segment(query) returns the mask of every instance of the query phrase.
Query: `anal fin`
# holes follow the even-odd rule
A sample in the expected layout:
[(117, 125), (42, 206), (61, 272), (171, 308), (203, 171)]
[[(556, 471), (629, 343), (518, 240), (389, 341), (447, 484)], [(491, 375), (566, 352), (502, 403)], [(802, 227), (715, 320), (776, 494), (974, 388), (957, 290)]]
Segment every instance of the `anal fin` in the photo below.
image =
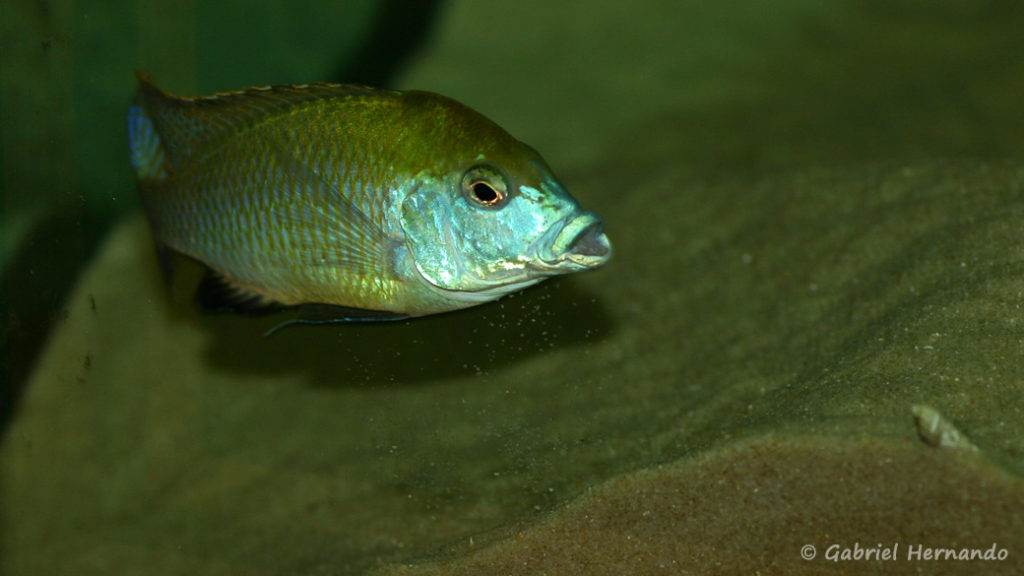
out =
[(208, 312), (224, 312), (254, 314), (267, 314), (281, 310), (285, 306), (278, 302), (247, 290), (232, 283), (222, 276), (211, 271), (205, 275), (200, 283), (195, 295), (196, 301), (201, 309)]
[(242, 313), (252, 315), (271, 314), (288, 310), (294, 312), (294, 316), (269, 329), (264, 335), (269, 336), (289, 326), (346, 323), (361, 323), (405, 320), (409, 315), (387, 311), (373, 310), (318, 303), (294, 305), (286, 305), (240, 287), (216, 272), (209, 271), (203, 278), (196, 292), (195, 299), (200, 308), (206, 312), (225, 313)]

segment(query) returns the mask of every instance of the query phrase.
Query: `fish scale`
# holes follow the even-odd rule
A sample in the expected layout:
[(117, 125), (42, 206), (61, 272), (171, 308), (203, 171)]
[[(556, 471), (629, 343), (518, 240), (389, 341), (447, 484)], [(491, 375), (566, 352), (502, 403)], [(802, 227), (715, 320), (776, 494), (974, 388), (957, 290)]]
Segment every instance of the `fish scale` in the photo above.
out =
[(318, 84), (263, 87), (194, 98), (167, 95), (140, 74), (138, 94), (128, 116), (131, 159), (138, 178), (140, 194), (158, 244), (203, 262), (216, 280), (208, 285), (217, 291), (200, 300), (221, 309), (317, 305), (330, 307), (331, 320), (377, 319), (426, 315), (476, 305), (553, 276), (601, 266), (611, 255), (600, 217), (579, 207), (537, 153), (476, 112), (448, 98), (424, 92), (399, 92), (336, 84)]

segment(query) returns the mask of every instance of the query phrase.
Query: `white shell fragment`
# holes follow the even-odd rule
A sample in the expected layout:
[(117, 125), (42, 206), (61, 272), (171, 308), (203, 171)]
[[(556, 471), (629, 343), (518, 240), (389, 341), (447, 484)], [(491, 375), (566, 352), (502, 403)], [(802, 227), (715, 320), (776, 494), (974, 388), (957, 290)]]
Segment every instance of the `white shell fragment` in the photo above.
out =
[(925, 405), (913, 405), (912, 411), (916, 421), (917, 431), (922, 440), (932, 446), (977, 452), (978, 448), (971, 443), (951, 422), (943, 417), (935, 408)]

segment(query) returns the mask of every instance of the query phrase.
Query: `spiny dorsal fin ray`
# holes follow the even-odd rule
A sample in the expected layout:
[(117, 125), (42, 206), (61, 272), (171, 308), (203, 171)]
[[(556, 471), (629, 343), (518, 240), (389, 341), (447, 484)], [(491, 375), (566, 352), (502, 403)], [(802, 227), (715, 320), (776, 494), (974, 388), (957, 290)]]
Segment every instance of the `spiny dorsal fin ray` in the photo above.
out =
[(259, 119), (302, 103), (320, 99), (370, 95), (391, 92), (364, 86), (326, 83), (256, 87), (199, 97), (179, 97), (164, 92), (153, 83), (147, 73), (139, 72), (137, 76), (139, 86), (136, 103), (153, 123), (162, 143), (161, 149), (172, 166), (187, 158), (196, 151)]

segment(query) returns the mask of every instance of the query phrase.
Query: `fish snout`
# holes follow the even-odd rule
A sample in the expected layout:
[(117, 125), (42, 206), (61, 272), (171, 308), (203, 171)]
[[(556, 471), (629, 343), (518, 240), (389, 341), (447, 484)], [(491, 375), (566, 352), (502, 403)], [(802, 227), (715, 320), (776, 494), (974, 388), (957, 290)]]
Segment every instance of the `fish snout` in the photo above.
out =
[(554, 270), (567, 272), (598, 267), (606, 263), (612, 254), (611, 245), (603, 229), (603, 220), (597, 215), (591, 212), (583, 212), (566, 221), (557, 232), (548, 247), (542, 251), (542, 260), (547, 267)]

